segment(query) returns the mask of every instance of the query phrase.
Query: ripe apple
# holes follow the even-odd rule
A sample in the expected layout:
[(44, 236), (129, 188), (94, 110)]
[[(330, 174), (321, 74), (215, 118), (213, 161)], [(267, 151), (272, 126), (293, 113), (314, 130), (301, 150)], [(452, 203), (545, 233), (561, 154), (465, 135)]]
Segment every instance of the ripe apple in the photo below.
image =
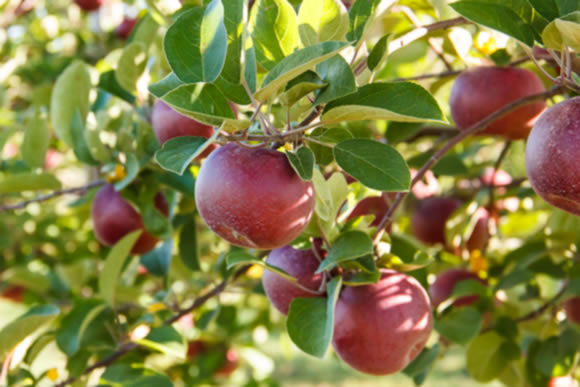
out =
[(187, 359), (192, 360), (196, 358), (198, 356), (203, 354), (207, 352), (208, 348), (206, 344), (203, 340), (193, 340), (188, 342), (187, 352), (186, 357), (187, 355)]
[[(311, 249), (301, 250), (289, 246), (276, 249), (271, 252), (266, 260), (267, 263), (283, 270), (298, 280), (298, 284), (315, 291), (319, 289), (322, 279), (322, 275), (315, 272), (320, 263)], [(262, 276), (262, 282), (266, 295), (273, 306), (283, 314), (287, 316), (291, 302), (294, 298), (301, 297), (317, 297), (315, 295), (297, 287), (293, 283), (274, 273), (269, 271), (265, 271)]]
[(411, 229), (416, 238), (425, 244), (430, 245), (440, 243), (446, 245), (445, 236), (445, 225), (448, 219), (451, 215), (462, 203), (458, 200), (453, 198), (439, 197), (433, 197), (419, 201), (411, 220)]
[[(126, 235), (133, 231), (140, 229), (143, 231), (130, 252), (136, 254), (143, 254), (153, 249), (158, 242), (158, 238), (146, 231), (143, 222), (141, 215), (122, 197), (120, 193), (115, 190), (113, 185), (107, 184), (98, 192), (94, 199), (91, 210), (95, 233), (98, 240), (103, 244), (107, 246), (112, 246)], [(168, 204), (163, 196), (159, 193), (154, 197), (155, 208), (167, 217), (169, 213)]]
[[(450, 99), (451, 114), (458, 128), (464, 130), (517, 99), (545, 91), (544, 85), (537, 75), (531, 71), (524, 69), (512, 67), (479, 67), (462, 73), (457, 78), (452, 88)], [(534, 122), (547, 106), (542, 100), (521, 107), (509, 113), (487, 126), (480, 134), (487, 135), (500, 135), (512, 140), (523, 139), (527, 137)]]
[(128, 39), (137, 23), (138, 19), (136, 18), (131, 18), (125, 17), (121, 23), (116, 27), (115, 32), (116, 36), (124, 40)]
[(15, 302), (21, 302), (23, 298), (24, 291), (25, 289), (21, 286), (16, 285), (12, 285), (3, 290), (0, 294), (1, 299), (2, 298), (9, 299)]
[(526, 167), (529, 180), (535, 192), (551, 205), (573, 214), (580, 215), (580, 97), (575, 97), (559, 103), (548, 109), (536, 122), (528, 139), (526, 150)]
[(579, 385), (577, 381), (570, 376), (561, 376), (559, 377), (555, 377), (551, 378), (548, 384), (548, 387), (578, 387)]
[(259, 249), (274, 249), (288, 244), (301, 234), (308, 224), (313, 213), (315, 202), (313, 185), (309, 182), (303, 182), (292, 168), (287, 158), (283, 153), (268, 148), (250, 148), (234, 143), (230, 143), (217, 149), (205, 160), (198, 174), (195, 189), (195, 199), (200, 215), (209, 228), (222, 238), (236, 245)]
[(482, 207), (477, 209), (473, 216), (475, 220), (475, 224), (472, 231), (470, 236), (467, 240), (465, 245), (468, 251), (476, 251), (474, 250), (484, 251), (485, 247), (486, 247), (489, 240), (489, 223), (490, 215), (487, 209)]
[(238, 367), (239, 363), (239, 358), (237, 353), (238, 352), (231, 348), (225, 352), (225, 363), (215, 372), (215, 376), (226, 377), (230, 376)]
[(75, 3), (82, 9), (86, 11), (91, 11), (96, 10), (100, 8), (104, 1), (105, 0), (74, 0)]
[(485, 169), (480, 177), (481, 183), (485, 186), (491, 186), (492, 184), (496, 187), (500, 187), (508, 185), (512, 183), (512, 178), (510, 174), (503, 170), (496, 170), (490, 167)]
[(363, 216), (368, 215), (374, 215), (374, 219), (370, 225), (373, 227), (377, 227), (389, 208), (385, 200), (382, 196), (378, 196), (374, 197), (368, 197), (361, 200), (357, 204), (347, 217), (347, 221)]
[[(460, 282), (466, 280), (477, 280), (486, 285), (486, 281), (480, 278), (474, 273), (465, 269), (449, 269), (439, 274), (434, 282), (429, 288), (429, 292), (431, 296), (431, 302), (435, 308), (450, 297), (456, 285)], [(455, 300), (452, 305), (457, 307), (470, 305), (478, 301), (480, 295), (472, 295), (461, 297)]]
[(377, 284), (349, 287), (344, 287), (336, 304), (334, 325), (333, 346), (340, 358), (352, 367), (362, 372), (375, 375), (385, 375), (400, 371), (416, 358), (423, 348), (431, 333), (433, 325), (431, 306), (428, 295), (419, 282), (412, 277), (392, 270), (381, 270), (381, 278)]
[(574, 297), (569, 299), (564, 303), (563, 307), (567, 317), (569, 320), (575, 323), (580, 324), (580, 297)]

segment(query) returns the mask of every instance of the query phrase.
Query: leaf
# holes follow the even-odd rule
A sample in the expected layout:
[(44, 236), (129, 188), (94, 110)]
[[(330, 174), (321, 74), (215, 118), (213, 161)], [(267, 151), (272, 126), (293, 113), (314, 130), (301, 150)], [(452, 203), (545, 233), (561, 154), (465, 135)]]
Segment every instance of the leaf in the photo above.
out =
[(323, 82), (315, 72), (311, 71), (307, 71), (288, 83), (284, 92), (279, 97), (280, 103), (285, 106), (291, 106), (307, 95), (312, 92), (326, 87), (327, 83)]
[(242, 251), (235, 251), (228, 254), (226, 258), (227, 268), (229, 269), (239, 264), (257, 264), (270, 271), (291, 282), (297, 282), (297, 279), (292, 276), (282, 269), (272, 265), (263, 260)]
[(216, 130), (209, 140), (203, 137), (183, 136), (172, 138), (165, 143), (160, 150), (156, 152), (154, 158), (157, 163), (164, 169), (177, 174), (182, 175), (193, 160), (203, 152), (213, 141), (220, 132)]
[(304, 0), (300, 6), (298, 14), (298, 25), (301, 41), (304, 46), (310, 46), (325, 41), (340, 41), (344, 40), (349, 27), (349, 19), (347, 11), (341, 0)]
[(136, 379), (122, 385), (122, 387), (173, 387), (174, 385), (172, 381), (168, 376), (159, 374), (155, 375), (142, 376)]
[(53, 320), (60, 312), (59, 308), (54, 305), (39, 305), (31, 308), (24, 314), (2, 327), (0, 331), (0, 358), (4, 358), (9, 353), (22, 341)]
[[(535, 38), (535, 33), (532, 25), (526, 22), (521, 16), (508, 6), (505, 6), (499, 3), (479, 0), (464, 0), (449, 4), (454, 10), (466, 18), (471, 21), (502, 32), (512, 37), (529, 46), (533, 45)], [(521, 0), (523, 4), (527, 5), (526, 1)]]
[(303, 351), (311, 355), (321, 358), (326, 354), (329, 345), (332, 338), (334, 323), (334, 311), (339, 295), (342, 284), (342, 280), (340, 276), (336, 276), (327, 284), (327, 298), (296, 298), (291, 302), (286, 326), (291, 340)]
[(21, 149), (23, 159), (30, 167), (37, 168), (41, 168), (44, 166), (46, 153), (48, 149), (50, 137), (46, 123), (39, 109), (35, 109), (33, 114), (27, 122), (25, 130), (24, 137)]
[(546, 47), (558, 50), (562, 50), (566, 46), (568, 46), (576, 51), (580, 51), (580, 11), (576, 11), (553, 21), (545, 28), (542, 34), (542, 38)]
[(388, 42), (391, 34), (386, 34), (377, 42), (369, 54), (367, 61), (367, 65), (370, 70), (374, 71), (387, 55), (388, 53)]
[(114, 307), (116, 287), (124, 265), (125, 261), (138, 238), (141, 234), (143, 230), (136, 230), (126, 235), (118, 242), (114, 245), (107, 256), (102, 270), (100, 274), (98, 283), (99, 287), (99, 291), (104, 300), (109, 306)]
[(70, 146), (73, 146), (71, 131), (71, 123), (76, 112), (79, 111), (81, 115), (81, 120), (84, 124), (89, 110), (89, 94), (92, 86), (88, 66), (82, 61), (76, 60), (67, 67), (67, 68), (57, 79), (52, 92), (51, 100), (50, 115), (52, 126), (58, 138)]
[(122, 87), (128, 91), (133, 92), (137, 89), (137, 82), (145, 69), (147, 58), (147, 47), (143, 44), (139, 42), (132, 42), (124, 48), (115, 71), (115, 75), (118, 82)]
[(347, 231), (338, 237), (331, 247), (326, 258), (322, 261), (317, 270), (316, 273), (320, 273), (337, 265), (338, 263), (362, 257), (373, 253), (372, 239), (368, 235), (361, 231)]
[(131, 38), (131, 42), (141, 43), (148, 48), (154, 41), (157, 35), (157, 31), (159, 30), (160, 26), (153, 17), (151, 13), (148, 13), (141, 18), (135, 28), (135, 32), (133, 33)]
[(396, 0), (370, 0), (366, 1), (356, 1), (352, 6), (349, 12), (349, 30), (347, 36), (347, 40), (356, 42), (358, 44), (366, 39), (366, 37), (376, 17), (395, 3)]
[(228, 41), (227, 54), (223, 70), (220, 77), (226, 81), (235, 84), (240, 84), (242, 72), (241, 63), (242, 58), (243, 42), (242, 36), (244, 19), (244, 0), (222, 0), (224, 7), (224, 22), (227, 33)]
[(101, 74), (99, 80), (98, 85), (99, 89), (103, 90), (131, 104), (135, 103), (136, 97), (122, 87), (117, 80), (114, 69)]
[(356, 92), (356, 85), (354, 73), (349, 65), (341, 55), (336, 55), (316, 65), (316, 72), (318, 73), (322, 80), (327, 82), (328, 86), (319, 92), (315, 100), (314, 105), (325, 103), (332, 101), (339, 98)]
[[(354, 138), (350, 131), (347, 128), (332, 128), (328, 129), (320, 128), (315, 129), (311, 134), (311, 136), (321, 142), (329, 144), (334, 144)], [(334, 157), (332, 148), (312, 142), (308, 142), (308, 146), (313, 152), (315, 156), (317, 164), (324, 165), (331, 163), (334, 159)]]
[(550, 22), (559, 17), (575, 11), (580, 9), (580, 0), (527, 0), (533, 8), (546, 19)]
[(425, 347), (419, 355), (408, 365), (403, 369), (403, 373), (410, 377), (415, 377), (429, 372), (433, 365), (436, 360), (439, 353), (439, 344), (434, 344), (431, 348)]
[(186, 169), (182, 175), (178, 175), (174, 173), (170, 172), (165, 172), (156, 174), (155, 176), (158, 181), (166, 185), (171, 188), (176, 190), (190, 198), (194, 198), (195, 180), (191, 171)]
[(136, 343), (144, 347), (166, 354), (176, 357), (183, 360), (186, 358), (186, 347), (183, 336), (174, 328), (172, 326), (164, 325), (156, 328), (152, 328), (149, 334), (143, 339), (135, 340)]
[(303, 181), (311, 181), (313, 173), (314, 165), (314, 155), (311, 150), (305, 147), (301, 147), (294, 153), (290, 152), (286, 152), (286, 155), (288, 158), (292, 167)]
[(78, 160), (86, 164), (91, 165), (98, 165), (98, 162), (93, 158), (88, 145), (87, 141), (84, 121), (82, 119), (80, 111), (77, 110), (73, 117), (70, 127), (70, 132), (72, 141), (72, 145), (74, 153)]
[(262, 88), (255, 93), (255, 98), (260, 101), (265, 101), (272, 96), (287, 83), (299, 75), (310, 69), (317, 64), (323, 62), (337, 53), (346, 47), (349, 43), (341, 42), (329, 41), (310, 46), (292, 53), (283, 59), (271, 69), (263, 81)]
[(183, 263), (187, 267), (193, 271), (198, 271), (201, 269), (199, 261), (199, 256), (195, 218), (194, 217), (182, 227), (180, 234), (178, 248), (179, 254)]
[(435, 329), (444, 337), (454, 342), (461, 344), (465, 344), (478, 335), (479, 332), (482, 326), (483, 320), (481, 313), (476, 308), (469, 306), (455, 308), (435, 321)]
[(144, 255), (140, 259), (141, 264), (146, 268), (148, 273), (165, 278), (168, 275), (171, 263), (173, 243), (172, 239), (164, 241), (161, 245)]
[(412, 83), (404, 82), (397, 83), (375, 83), (366, 85), (360, 88), (354, 93), (329, 103), (324, 109), (321, 121), (326, 124), (361, 120), (385, 120), (405, 122), (424, 122), (443, 123), (444, 119), (441, 111), (434, 98), (422, 87)]
[(0, 180), (0, 194), (9, 193), (16, 193), (26, 191), (49, 190), (57, 190), (61, 188), (61, 183), (54, 175), (46, 173), (37, 174), (29, 173), (21, 173), (8, 176), (6, 176)]
[(224, 23), (224, 9), (220, 0), (212, 0), (205, 9), (199, 8), (194, 8), (182, 14), (168, 30), (164, 40), (164, 49), (169, 65), (178, 78), (186, 83), (207, 82), (214, 82), (222, 71), (225, 61), (227, 49), (227, 33)]
[(75, 305), (72, 311), (65, 317), (61, 321), (60, 326), (56, 333), (56, 342), (59, 348), (70, 357), (76, 354), (80, 349), (82, 339), (84, 332), (91, 322), (105, 309), (106, 305), (97, 300), (83, 300)]
[(466, 361), (467, 368), (474, 379), (479, 382), (484, 383), (490, 382), (501, 374), (503, 370), (507, 367), (508, 363), (501, 351), (503, 343), (507, 341), (503, 337), (492, 331), (481, 335), (474, 339), (467, 348)]
[(121, 180), (115, 183), (114, 186), (116, 191), (120, 191), (124, 188), (128, 186), (137, 176), (139, 171), (139, 163), (135, 154), (129, 152), (126, 156), (126, 161), (124, 165), (125, 177)]
[(376, 284), (380, 279), (380, 272), (381, 271), (377, 270), (373, 272), (358, 271), (352, 274), (343, 278), (344, 284), (348, 286), (360, 286), (372, 284)]
[(149, 85), (148, 89), (151, 94), (158, 98), (161, 98), (168, 93), (173, 90), (181, 86), (186, 85), (174, 74), (176, 73), (171, 72), (165, 77), (159, 81), (153, 84)]
[(361, 139), (352, 139), (340, 143), (335, 146), (333, 150), (336, 161), (343, 170), (354, 177), (362, 184), (370, 188), (381, 191), (400, 192), (409, 190), (410, 182), (410, 173), (404, 159), (393, 147), (373, 140)]
[(251, 9), (248, 27), (254, 46), (257, 62), (269, 71), (280, 61), (294, 52), (299, 47), (299, 37), (297, 16), (291, 4), (286, 0), (256, 0)]

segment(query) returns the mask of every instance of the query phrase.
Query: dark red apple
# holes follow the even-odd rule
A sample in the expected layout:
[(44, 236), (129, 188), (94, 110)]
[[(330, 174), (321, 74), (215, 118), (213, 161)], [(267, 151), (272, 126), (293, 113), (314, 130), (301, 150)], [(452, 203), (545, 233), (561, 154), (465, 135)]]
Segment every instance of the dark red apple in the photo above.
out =
[[(297, 279), (299, 284), (314, 291), (318, 290), (321, 284), (322, 278), (322, 274), (314, 274), (320, 263), (311, 249), (303, 250), (295, 249), (290, 246), (285, 246), (274, 250), (269, 255), (266, 262), (271, 265), (281, 269), (292, 276)], [(316, 295), (305, 291), (286, 279), (270, 271), (265, 271), (262, 276), (262, 282), (266, 295), (273, 306), (283, 314), (287, 316), (292, 299), (300, 297), (316, 297)]]
[(350, 366), (362, 372), (375, 375), (383, 375), (395, 373), (403, 369), (418, 356), (431, 334), (433, 322), (429, 297), (419, 282), (412, 277), (392, 270), (381, 270), (381, 278), (377, 284), (352, 287), (344, 287), (336, 303), (333, 340), (333, 345), (338, 356)]
[[(434, 283), (430, 286), (429, 291), (433, 307), (437, 307), (451, 296), (456, 285), (460, 282), (466, 280), (477, 280), (486, 285), (486, 281), (480, 278), (476, 274), (465, 269), (449, 269), (439, 274)], [(458, 307), (470, 305), (478, 301), (480, 295), (471, 295), (457, 298), (452, 305)]]
[[(113, 185), (107, 184), (99, 191), (95, 197), (92, 205), (91, 214), (94, 226), (94, 230), (98, 240), (103, 244), (107, 246), (112, 246), (126, 235), (133, 231), (141, 229), (142, 233), (131, 250), (132, 254), (143, 254), (153, 249), (158, 242), (158, 238), (146, 231), (141, 216), (134, 207), (122, 197), (120, 193), (115, 190)], [(154, 198), (155, 204), (155, 208), (167, 217), (169, 212), (168, 205), (163, 195), (159, 193)]]
[(377, 227), (389, 208), (385, 200), (381, 195), (376, 197), (369, 197), (365, 198), (358, 202), (347, 218), (347, 221), (363, 216), (368, 215), (374, 215), (374, 219), (370, 226)]
[(437, 197), (433, 197), (419, 201), (417, 207), (414, 212), (411, 221), (411, 228), (413, 233), (417, 239), (426, 244), (431, 245), (439, 243), (445, 245), (445, 225), (448, 219), (451, 215), (462, 203), (458, 200), (453, 198)]
[(483, 252), (488, 243), (489, 239), (489, 218), (490, 218), (488, 210), (484, 208), (478, 208), (473, 216), (475, 223), (472, 231), (470, 236), (467, 240), (465, 245), (468, 251), (473, 251), (478, 250)]
[(308, 224), (313, 213), (315, 201), (313, 186), (310, 182), (303, 182), (290, 165), (287, 158), (283, 153), (268, 148), (250, 148), (233, 143), (230, 143), (217, 149), (205, 160), (198, 174), (195, 189), (195, 199), (200, 215), (210, 229), (224, 239), (235, 245), (260, 249), (274, 249), (288, 244), (301, 234)]
[(193, 340), (189, 342), (188, 341), (187, 353), (186, 355), (188, 360), (193, 360), (200, 355), (201, 355), (207, 352), (208, 348), (206, 344), (203, 340)]
[(136, 18), (131, 18), (125, 17), (121, 23), (122, 24), (119, 24), (115, 30), (115, 34), (121, 39), (125, 40), (128, 39), (137, 23), (138, 19)]
[(564, 303), (563, 307), (567, 317), (569, 320), (577, 324), (580, 324), (580, 297), (574, 297), (569, 299)]
[(100, 8), (104, 1), (105, 0), (74, 0), (75, 3), (82, 9), (86, 11), (92, 11), (96, 10)]
[(548, 384), (548, 387), (578, 387), (579, 385), (577, 381), (570, 376), (561, 376), (559, 377), (555, 377), (551, 378)]
[(551, 205), (573, 214), (580, 215), (580, 97), (575, 97), (559, 103), (548, 109), (537, 121), (528, 139), (526, 150), (526, 167), (529, 180), (535, 192)]
[[(450, 99), (450, 106), (453, 119), (458, 127), (463, 130), (468, 128), (508, 104), (518, 99), (545, 91), (545, 87), (539, 77), (530, 70), (512, 67), (480, 67), (460, 73), (452, 88)], [(534, 122), (547, 106), (542, 100), (521, 107), (507, 114), (489, 125), (479, 134), (490, 135), (500, 135), (512, 140), (526, 139)]]

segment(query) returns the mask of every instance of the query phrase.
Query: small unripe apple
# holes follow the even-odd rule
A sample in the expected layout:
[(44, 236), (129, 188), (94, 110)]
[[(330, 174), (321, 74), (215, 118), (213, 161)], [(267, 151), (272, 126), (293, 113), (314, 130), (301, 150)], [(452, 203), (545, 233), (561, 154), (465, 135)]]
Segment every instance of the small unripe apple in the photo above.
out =
[(453, 198), (437, 197), (432, 197), (418, 202), (417, 207), (414, 212), (411, 221), (411, 229), (416, 238), (425, 244), (430, 245), (439, 243), (445, 245), (445, 225), (448, 219), (451, 215), (462, 203), (458, 200)]
[[(312, 249), (300, 250), (289, 246), (286, 246), (273, 250), (269, 255), (266, 262), (283, 270), (298, 280), (298, 283), (302, 286), (317, 292), (320, 287), (322, 279), (322, 274), (314, 274), (320, 263)], [(303, 297), (316, 297), (316, 295), (305, 291), (286, 279), (270, 271), (265, 271), (262, 276), (262, 282), (266, 295), (273, 306), (283, 314), (287, 315), (289, 310), (290, 304), (294, 298)]]
[[(456, 285), (460, 282), (466, 280), (477, 280), (486, 285), (486, 281), (480, 278), (474, 273), (465, 269), (449, 269), (439, 274), (434, 282), (429, 288), (429, 292), (431, 296), (431, 300), (433, 307), (437, 307), (451, 296)], [(457, 307), (470, 305), (478, 301), (480, 295), (470, 295), (461, 297), (455, 300), (452, 305)]]
[(105, 0), (74, 0), (75, 3), (82, 9), (86, 11), (92, 11), (96, 10), (100, 8), (104, 1)]
[(577, 324), (580, 324), (580, 297), (574, 297), (569, 299), (564, 303), (563, 307), (567, 317), (569, 320)]
[[(450, 99), (451, 114), (458, 128), (464, 130), (510, 103), (527, 96), (543, 92), (545, 88), (539, 77), (530, 70), (512, 67), (480, 67), (460, 73), (452, 88)], [(526, 139), (535, 121), (547, 105), (542, 100), (521, 107), (505, 115), (489, 125), (478, 134), (491, 135), (499, 135), (513, 140)]]
[[(153, 249), (158, 242), (158, 238), (146, 231), (141, 215), (137, 211), (133, 206), (122, 197), (120, 193), (116, 191), (113, 185), (107, 184), (99, 190), (94, 199), (91, 210), (91, 214), (95, 233), (98, 240), (103, 244), (107, 246), (112, 246), (128, 234), (137, 230), (142, 230), (142, 233), (135, 243), (131, 251), (132, 254), (143, 254)], [(162, 194), (158, 193), (154, 199), (155, 208), (167, 217), (169, 213), (168, 205)]]
[(573, 214), (580, 215), (580, 97), (575, 97), (559, 103), (548, 109), (536, 122), (528, 139), (526, 150), (526, 169), (530, 183), (536, 193), (551, 205)]
[(122, 24), (119, 24), (115, 30), (115, 34), (121, 39), (125, 40), (128, 39), (137, 23), (138, 19), (125, 17), (121, 23)]
[(396, 373), (404, 368), (419, 355), (431, 334), (433, 322), (429, 297), (418, 281), (412, 277), (392, 270), (381, 270), (381, 278), (377, 284), (349, 287), (344, 287), (336, 304), (334, 325), (333, 346), (339, 357), (346, 363), (357, 370), (368, 374), (381, 375)]
[(578, 381), (573, 378), (570, 376), (562, 376), (558, 377), (555, 377), (551, 378), (548, 384), (548, 387), (577, 387), (579, 386)]
[(203, 163), (196, 180), (195, 193), (196, 204), (202, 219), (217, 235), (235, 245), (259, 249), (273, 249), (287, 245), (302, 233), (312, 217), (315, 201), (313, 185), (300, 179), (283, 153), (268, 148), (249, 148), (232, 142), (215, 150)]

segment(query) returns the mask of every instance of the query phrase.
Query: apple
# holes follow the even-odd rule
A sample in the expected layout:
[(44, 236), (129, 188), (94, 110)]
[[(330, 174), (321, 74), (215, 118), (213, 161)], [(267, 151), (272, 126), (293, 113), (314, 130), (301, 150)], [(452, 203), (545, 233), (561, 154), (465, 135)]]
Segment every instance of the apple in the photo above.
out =
[(573, 378), (570, 376), (562, 376), (558, 377), (555, 377), (551, 378), (548, 384), (548, 387), (578, 387), (579, 385), (577, 381)]
[[(416, 184), (414, 184), (411, 190), (415, 197), (420, 200), (436, 195), (439, 190), (440, 186), (438, 181), (432, 171), (427, 171), (424, 175), (423, 179), (419, 180)], [(414, 179), (418, 172), (416, 169), (412, 168), (410, 170), (412, 179)]]
[(564, 310), (568, 319), (573, 322), (577, 324), (580, 324), (580, 297), (574, 297), (569, 299), (563, 304)]
[(192, 360), (201, 355), (207, 352), (208, 348), (206, 344), (203, 340), (193, 340), (188, 342), (187, 353), (186, 352), (187, 359)]
[(433, 197), (419, 201), (417, 207), (414, 212), (411, 221), (411, 229), (416, 238), (425, 244), (432, 245), (439, 243), (445, 245), (445, 225), (448, 219), (451, 215), (462, 203), (458, 200), (453, 198), (441, 197)]
[(478, 208), (472, 217), (475, 219), (475, 224), (472, 231), (470, 236), (467, 240), (465, 245), (468, 251), (476, 251), (474, 250), (484, 251), (486, 247), (489, 240), (489, 223), (490, 215), (487, 209), (483, 208)]
[(389, 208), (385, 200), (382, 196), (378, 196), (374, 197), (367, 197), (359, 201), (357, 204), (347, 217), (347, 221), (363, 216), (368, 215), (374, 215), (374, 219), (370, 225), (373, 227), (377, 227)]
[[(468, 128), (508, 104), (523, 97), (543, 92), (545, 88), (539, 77), (530, 70), (512, 67), (480, 67), (463, 72), (457, 78), (451, 90), (450, 102), (451, 115), (459, 129), (464, 130)], [(525, 139), (528, 135), (534, 122), (546, 107), (545, 102), (539, 101), (521, 107), (505, 115), (492, 123), (479, 133), (485, 135), (499, 135), (512, 140)]]
[(396, 373), (404, 368), (417, 357), (427, 342), (433, 327), (433, 321), (430, 302), (427, 293), (415, 278), (392, 270), (381, 270), (381, 278), (377, 284), (343, 288), (335, 307), (334, 333), (332, 343), (337, 354), (347, 364), (357, 370), (368, 374), (381, 375)]
[(485, 169), (480, 177), (481, 183), (485, 186), (490, 186), (492, 185), (496, 187), (500, 187), (508, 185), (512, 183), (512, 178), (510, 174), (503, 170), (496, 170), (491, 167)]
[(131, 18), (125, 17), (121, 23), (116, 27), (115, 32), (116, 36), (124, 40), (128, 39), (137, 23), (138, 19), (136, 18)]
[(198, 210), (203, 220), (217, 235), (233, 244), (245, 247), (260, 249), (274, 249), (287, 245), (302, 233), (307, 226), (312, 216), (315, 202), (313, 183), (302, 181), (292, 168), (287, 158), (283, 153), (263, 147), (251, 148), (234, 143), (230, 143), (215, 150), (203, 163), (197, 177), (195, 189), (195, 198)]
[(225, 359), (224, 364), (215, 372), (215, 376), (226, 377), (230, 376), (238, 367), (239, 363), (239, 357), (237, 353), (238, 352), (231, 348), (225, 352)]
[(92, 11), (96, 10), (100, 8), (104, 1), (105, 0), (74, 0), (75, 3), (82, 9), (86, 11)]
[[(438, 307), (439, 305), (450, 297), (456, 285), (460, 282), (466, 280), (477, 280), (486, 285), (486, 281), (480, 278), (474, 273), (465, 269), (449, 269), (439, 274), (429, 289), (432, 304), (434, 308)], [(455, 300), (452, 305), (456, 307), (467, 306), (472, 304), (478, 301), (480, 295), (470, 295), (461, 297)]]
[[(120, 193), (116, 191), (113, 185), (107, 184), (99, 190), (94, 199), (91, 210), (91, 214), (97, 239), (103, 244), (107, 246), (112, 246), (129, 233), (140, 229), (143, 231), (130, 252), (133, 254), (143, 254), (153, 249), (158, 242), (158, 238), (154, 236), (145, 230), (144, 224), (141, 216), (132, 205), (123, 198)], [(155, 208), (167, 217), (169, 213), (168, 205), (162, 194), (158, 193), (154, 198)]]
[[(271, 252), (266, 260), (267, 263), (283, 270), (298, 280), (298, 283), (304, 287), (317, 291), (320, 287), (322, 279), (322, 274), (314, 274), (320, 263), (312, 249), (301, 250), (288, 246), (276, 249)], [(293, 299), (299, 297), (316, 297), (316, 295), (308, 292), (296, 286), (291, 282), (284, 278), (270, 271), (265, 271), (262, 276), (262, 282), (266, 295), (273, 306), (283, 314), (287, 315), (289, 310), (290, 304)]]
[(532, 130), (528, 139), (525, 156), (527, 173), (531, 185), (535, 192), (551, 205), (573, 214), (580, 215), (580, 97), (575, 97), (559, 103), (548, 109), (537, 121)]
[(22, 286), (14, 285), (13, 285), (6, 288), (0, 293), (0, 297), (2, 298), (9, 299), (15, 302), (22, 302), (23, 296), (25, 290)]

